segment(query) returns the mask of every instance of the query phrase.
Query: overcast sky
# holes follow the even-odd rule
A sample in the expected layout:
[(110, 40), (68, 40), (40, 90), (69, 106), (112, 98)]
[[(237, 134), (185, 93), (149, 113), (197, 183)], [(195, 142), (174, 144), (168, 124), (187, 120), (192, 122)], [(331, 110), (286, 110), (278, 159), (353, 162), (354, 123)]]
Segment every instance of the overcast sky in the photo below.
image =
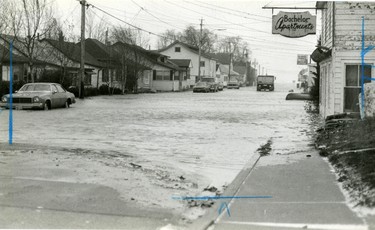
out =
[[(168, 29), (173, 29), (180, 32), (189, 25), (194, 25), (198, 30), (200, 21), (203, 18), (203, 27), (211, 30), (226, 29), (222, 31), (214, 31), (219, 37), (232, 36), (240, 36), (243, 40), (248, 42), (252, 52), (251, 60), (257, 59), (264, 73), (275, 75), (280, 82), (290, 82), (297, 80), (298, 72), (306, 66), (297, 66), (297, 54), (310, 54), (315, 48), (316, 43), (321, 27), (319, 10), (317, 20), (317, 34), (299, 38), (287, 38), (280, 35), (271, 34), (272, 16), (272, 9), (261, 9), (264, 6), (301, 7), (315, 7), (315, 1), (269, 1), (265, 2), (247, 0), (243, 1), (223, 0), (217, 1), (197, 0), (193, 1), (173, 0), (88, 0), (88, 3), (94, 6), (89, 8), (98, 20), (103, 16), (101, 9), (133, 25), (158, 35)], [(79, 30), (80, 24), (80, 5), (78, 0), (55, 0), (53, 4), (57, 6), (58, 11), (56, 16), (60, 17), (62, 22)], [(109, 25), (125, 25), (125, 23), (106, 15), (105, 18)], [(145, 32), (145, 36), (150, 36), (151, 49), (156, 49), (157, 36)], [(278, 13), (278, 9), (273, 11), (274, 15)], [(315, 10), (311, 10), (312, 15), (316, 14)]]

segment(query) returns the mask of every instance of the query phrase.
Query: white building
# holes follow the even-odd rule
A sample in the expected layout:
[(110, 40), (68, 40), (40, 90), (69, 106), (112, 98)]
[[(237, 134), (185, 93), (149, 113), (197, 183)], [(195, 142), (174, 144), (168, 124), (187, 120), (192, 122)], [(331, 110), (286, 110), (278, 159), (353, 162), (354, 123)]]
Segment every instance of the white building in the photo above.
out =
[[(191, 59), (191, 66), (189, 79), (187, 79), (190, 86), (193, 86), (200, 79), (197, 79), (198, 73), (199, 51), (198, 47), (195, 47), (179, 41), (175, 41), (175, 42), (164, 48), (158, 51), (162, 54), (170, 57), (170, 59), (178, 60), (179, 59)], [(216, 60), (206, 54), (201, 54), (201, 60), (200, 77), (216, 77)]]
[[(322, 2), (317, 2), (317, 8), (322, 9), (322, 20), (321, 45), (313, 52), (311, 56), (313, 60), (319, 63), (320, 69), (320, 113), (323, 117), (346, 112), (355, 113), (359, 113), (359, 103), (358, 96), (361, 90), (361, 63), (362, 41), (362, 26), (364, 26), (364, 48), (375, 45), (374, 35), (375, 37), (375, 15), (374, 11), (375, 7), (375, 2), (362, 2), (324, 1)], [(367, 53), (364, 57), (364, 62), (370, 65), (375, 65), (375, 52), (374, 50)], [(364, 74), (370, 78), (374, 78), (374, 72), (370, 66), (364, 66)], [(367, 80), (364, 82), (369, 82), (372, 80)]]

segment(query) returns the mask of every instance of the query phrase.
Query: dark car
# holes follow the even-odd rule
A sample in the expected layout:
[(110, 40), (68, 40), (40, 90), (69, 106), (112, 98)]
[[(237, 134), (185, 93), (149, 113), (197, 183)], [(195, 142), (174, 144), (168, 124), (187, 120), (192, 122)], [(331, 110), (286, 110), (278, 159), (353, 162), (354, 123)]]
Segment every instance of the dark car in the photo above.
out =
[[(75, 95), (65, 90), (60, 84), (54, 83), (29, 83), (22, 86), (20, 90), (16, 91), (12, 96), (12, 107), (18, 109), (33, 109), (35, 108), (47, 110), (54, 108), (63, 107), (68, 108), (71, 104), (75, 103)], [(10, 108), (10, 95), (8, 94), (1, 97), (0, 107)]]
[(206, 82), (199, 82), (194, 86), (193, 91), (194, 92), (203, 92), (205, 93), (210, 92), (210, 85)]

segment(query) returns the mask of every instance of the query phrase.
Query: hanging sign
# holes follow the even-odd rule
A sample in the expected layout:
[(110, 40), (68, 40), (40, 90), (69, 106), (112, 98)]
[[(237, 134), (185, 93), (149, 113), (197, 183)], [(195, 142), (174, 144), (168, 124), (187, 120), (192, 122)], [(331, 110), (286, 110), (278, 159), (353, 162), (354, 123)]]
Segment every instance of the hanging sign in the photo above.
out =
[(272, 16), (272, 34), (279, 34), (288, 37), (296, 38), (305, 36), (309, 34), (316, 34), (316, 16), (312, 15), (308, 11), (302, 12), (284, 12), (282, 11), (275, 15)]
[(297, 65), (307, 65), (308, 63), (308, 55), (300, 54), (298, 54), (297, 57)]

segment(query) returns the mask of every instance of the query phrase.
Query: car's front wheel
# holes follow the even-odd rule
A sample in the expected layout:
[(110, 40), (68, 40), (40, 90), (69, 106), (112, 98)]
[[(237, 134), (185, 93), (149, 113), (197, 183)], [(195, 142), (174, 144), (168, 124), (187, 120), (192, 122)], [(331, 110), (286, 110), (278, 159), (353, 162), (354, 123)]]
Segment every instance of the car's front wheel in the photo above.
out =
[(50, 110), (51, 108), (49, 100), (48, 102), (47, 100), (44, 104), (43, 109), (46, 110)]
[(43, 106), (43, 110), (49, 110), (48, 102), (45, 102)]
[(66, 101), (64, 107), (65, 108), (69, 108), (70, 106), (69, 101)]

